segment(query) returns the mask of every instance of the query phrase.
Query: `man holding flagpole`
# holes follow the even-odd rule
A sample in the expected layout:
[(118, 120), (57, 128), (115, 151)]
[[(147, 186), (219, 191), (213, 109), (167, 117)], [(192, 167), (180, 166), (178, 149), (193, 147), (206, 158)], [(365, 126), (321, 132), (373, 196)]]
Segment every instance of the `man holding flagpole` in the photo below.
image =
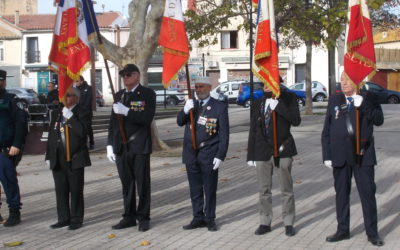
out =
[(360, 94), (358, 90), (367, 76), (371, 76), (375, 71), (375, 58), (371, 27), (366, 0), (349, 0), (349, 23), (347, 27), (346, 42), (346, 52), (344, 56), (344, 71), (341, 76), (341, 87), (342, 93), (332, 95), (329, 99), (321, 140), (322, 144), (323, 162), (326, 167), (332, 169), (336, 194), (336, 214), (338, 223), (336, 232), (326, 238), (326, 242), (337, 242), (350, 238), (350, 204), (351, 180), (354, 175), (362, 207), (365, 228), (368, 240), (372, 245), (381, 246), (385, 244), (378, 234), (377, 223), (377, 207), (375, 195), (376, 191), (375, 176), (375, 171), (374, 167), (377, 163), (374, 145), (373, 127), (382, 125), (384, 121), (382, 109), (375, 96), (368, 92)]
[(301, 120), (296, 97), (294, 94), (286, 91), (281, 92), (280, 85), (281, 79), (279, 75), (277, 39), (275, 29), (274, 8), (272, 0), (258, 0), (259, 13), (257, 27), (257, 38), (255, 46), (253, 72), (264, 84), (264, 97), (253, 102), (251, 106), (250, 128), (248, 140), (248, 146), (247, 163), (249, 166), (256, 167), (259, 186), (260, 218), (260, 223), (255, 232), (256, 235), (262, 235), (271, 231), (272, 213), (272, 177), (275, 167), (279, 177), (282, 195), (282, 215), (285, 228), (285, 234), (288, 236), (295, 236), (295, 230), (293, 226), (295, 218), (295, 202), (293, 190), (293, 182), (291, 174), (293, 156), (297, 154), (295, 143), (290, 131), (291, 126), (298, 126)]
[[(111, 228), (117, 230), (135, 226), (137, 220), (139, 223), (138, 231), (144, 232), (150, 229), (150, 202), (151, 198), (150, 179), (150, 154), (152, 153), (151, 126), (154, 117), (156, 104), (156, 97), (155, 93), (152, 89), (145, 87), (140, 84), (140, 69), (134, 64), (127, 64), (119, 73), (123, 80), (125, 88), (116, 94), (117, 103), (113, 104), (108, 131), (107, 148), (107, 157), (111, 162), (116, 163), (122, 187), (124, 211), (121, 221)], [(118, 123), (117, 115), (120, 115), (124, 122), (127, 141), (124, 146), (121, 136), (121, 128)], [(136, 189), (138, 194), (138, 204), (136, 207)]]

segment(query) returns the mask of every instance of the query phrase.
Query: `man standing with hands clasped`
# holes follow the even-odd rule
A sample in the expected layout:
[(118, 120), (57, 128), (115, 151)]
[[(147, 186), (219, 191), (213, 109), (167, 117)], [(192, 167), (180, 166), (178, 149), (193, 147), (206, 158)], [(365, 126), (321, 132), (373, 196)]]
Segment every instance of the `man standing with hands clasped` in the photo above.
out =
[[(336, 195), (336, 212), (338, 224), (336, 233), (326, 238), (327, 242), (336, 242), (350, 238), (350, 197), (352, 175), (354, 174), (355, 179), (362, 206), (365, 228), (368, 239), (373, 245), (382, 246), (384, 243), (378, 235), (377, 224), (377, 208), (375, 195), (376, 191), (376, 187), (374, 179), (375, 172), (374, 167), (377, 164), (374, 145), (373, 126), (375, 125), (379, 126), (383, 124), (384, 119), (381, 107), (377, 102), (376, 98), (373, 94), (368, 92), (362, 95), (356, 94), (355, 86), (349, 79), (347, 75), (343, 72), (341, 76), (341, 85), (342, 93), (332, 95), (329, 99), (322, 136), (322, 148), (324, 165), (333, 170), (334, 184)], [(356, 108), (360, 109), (360, 127), (361, 145), (360, 149), (362, 156), (357, 159), (355, 150), (356, 116)]]
[[(91, 165), (88, 149), (86, 143), (88, 127), (90, 123), (90, 113), (84, 108), (79, 105), (80, 91), (76, 88), (70, 87), (67, 91), (64, 97), (64, 106), (61, 111), (55, 108), (51, 112), (51, 119), (49, 129), (49, 134), (45, 159), (53, 174), (55, 185), (58, 221), (54, 224), (50, 225), (50, 228), (56, 229), (68, 226), (68, 230), (75, 230), (82, 227), (84, 215), (84, 168)], [(69, 161), (67, 161), (67, 155), (69, 151)]]
[[(282, 196), (282, 215), (285, 228), (285, 232), (287, 236), (295, 236), (295, 230), (293, 226), (295, 218), (295, 203), (293, 189), (293, 182), (291, 174), (293, 156), (297, 154), (295, 143), (290, 131), (291, 126), (298, 126), (301, 121), (296, 95), (287, 91), (282, 91), (278, 99), (272, 98), (272, 93), (269, 87), (265, 84), (264, 89), (264, 97), (252, 102), (250, 127), (248, 143), (247, 165), (256, 167), (259, 186), (260, 212), (260, 224), (254, 233), (257, 235), (262, 235), (271, 231), (272, 213), (272, 196), (271, 192), (272, 186), (272, 176), (274, 169), (278, 172)], [(275, 166), (273, 156), (273, 133), (272, 112), (276, 111), (278, 133), (277, 134), (277, 140), (279, 151), (279, 166)]]
[[(210, 97), (211, 84), (208, 77), (200, 77), (195, 80), (195, 91), (199, 100), (188, 99), (182, 111), (178, 112), (177, 121), (178, 126), (185, 126), (182, 160), (186, 167), (190, 190), (190, 195), (193, 213), (193, 220), (187, 225), (183, 226), (183, 229), (188, 230), (195, 229), (201, 227), (207, 227), (209, 231), (217, 231), (217, 227), (215, 223), (216, 197), (218, 178), (218, 169), (225, 158), (228, 149), (229, 139), (229, 124), (227, 108), (227, 104)], [(194, 128), (190, 126), (189, 112), (192, 108), (194, 112), (195, 124)], [(191, 129), (195, 128), (196, 142), (196, 149), (193, 149), (191, 133)]]
[[(110, 120), (108, 132), (107, 151), (107, 156), (110, 161), (116, 163), (122, 186), (124, 209), (121, 222), (111, 227), (116, 230), (136, 226), (136, 220), (140, 221), (138, 230), (142, 232), (149, 230), (150, 212), (150, 154), (152, 153), (151, 126), (155, 112), (156, 100), (156, 96), (154, 91), (140, 84), (140, 72), (138, 67), (133, 64), (127, 64), (119, 73), (123, 80), (125, 88), (116, 94), (117, 103), (113, 104), (113, 109)], [(125, 133), (127, 140), (126, 145), (123, 145), (120, 128), (118, 123), (117, 114), (123, 120)], [(138, 205), (136, 209), (136, 187), (138, 194)]]

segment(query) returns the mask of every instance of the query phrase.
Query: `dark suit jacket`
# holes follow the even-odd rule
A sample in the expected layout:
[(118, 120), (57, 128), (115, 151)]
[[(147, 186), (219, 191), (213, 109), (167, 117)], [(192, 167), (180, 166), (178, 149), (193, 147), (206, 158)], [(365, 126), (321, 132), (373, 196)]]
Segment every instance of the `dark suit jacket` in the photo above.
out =
[[(251, 112), (250, 130), (249, 132), (247, 161), (266, 161), (270, 160), (273, 153), (273, 136), (272, 115), (271, 117), (267, 136), (265, 129), (265, 112), (264, 112), (266, 97), (257, 100), (252, 103)], [(291, 157), (297, 154), (295, 143), (290, 131), (291, 126), (298, 126), (301, 121), (300, 115), (298, 107), (297, 98), (294, 94), (283, 90), (279, 98), (279, 102), (275, 109), (277, 116), (277, 134), (278, 148), (283, 147), (283, 151), (279, 153), (279, 156), (283, 158)]]
[(80, 91), (80, 93), (79, 104), (83, 107), (92, 112), (92, 102), (93, 98), (92, 87), (88, 85), (86, 81), (84, 81), (83, 84), (78, 87), (77, 87)]
[[(125, 89), (120, 91), (116, 95), (116, 100), (120, 100), (125, 106), (130, 107), (130, 109), (127, 116), (121, 116), (123, 120), (128, 143), (129, 152), (136, 154), (149, 154), (152, 152), (151, 129), (151, 124), (155, 115), (156, 97), (155, 93), (152, 89), (139, 85), (131, 95), (129, 96)], [(108, 136), (107, 145), (112, 145), (115, 154), (122, 154), (123, 146), (117, 116), (112, 110), (108, 131)]]
[(177, 124), (180, 126), (185, 126), (182, 160), (184, 164), (199, 164), (206, 165), (212, 164), (214, 158), (217, 158), (223, 161), (225, 159), (229, 143), (229, 121), (228, 117), (227, 104), (211, 98), (204, 107), (202, 116), (216, 123), (215, 130), (211, 134), (207, 132), (206, 126), (198, 124), (197, 122), (199, 118), (199, 111), (197, 103), (195, 104), (194, 111), (196, 135), (197, 153), (192, 147), (192, 140), (190, 126), (190, 120), (189, 115), (186, 115), (182, 109), (177, 116)]
[(47, 96), (46, 99), (46, 104), (58, 104), (59, 102), (59, 94), (57, 89), (53, 89), (55, 90), (50, 91)]
[[(72, 110), (73, 116), (64, 123), (70, 128), (70, 138), (71, 165), (72, 169), (82, 168), (91, 165), (89, 154), (86, 142), (87, 136), (87, 132), (90, 116), (90, 112), (77, 104)], [(60, 158), (60, 155), (65, 156), (65, 144), (62, 139), (60, 128), (60, 124), (62, 117), (62, 112), (57, 109), (51, 111), (51, 119), (45, 160), (50, 160), (50, 168), (54, 169), (59, 161), (61, 160), (65, 161), (64, 157)]]
[[(332, 95), (329, 99), (321, 141), (322, 145), (323, 161), (327, 160), (331, 160), (334, 167), (338, 167), (342, 166), (346, 163), (351, 165), (355, 165), (355, 130), (356, 132), (355, 109), (353, 105), (348, 113), (345, 95), (341, 93), (340, 94)], [(360, 108), (360, 122), (361, 148), (364, 152), (361, 164), (364, 165), (373, 165), (377, 164), (375, 152), (373, 133), (373, 125), (382, 125), (384, 120), (382, 109), (373, 93), (368, 92), (362, 94), (364, 99)], [(346, 123), (346, 117), (347, 115), (354, 132), (354, 136), (350, 136)]]

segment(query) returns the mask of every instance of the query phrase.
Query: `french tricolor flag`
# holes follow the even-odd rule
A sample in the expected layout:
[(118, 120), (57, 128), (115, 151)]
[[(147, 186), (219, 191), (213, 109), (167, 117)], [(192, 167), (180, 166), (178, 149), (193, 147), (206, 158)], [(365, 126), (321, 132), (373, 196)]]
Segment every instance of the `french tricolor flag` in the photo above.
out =
[(56, 20), (54, 31), (52, 46), (49, 57), (49, 67), (59, 74), (59, 97), (62, 101), (67, 90), (72, 84), (73, 81), (78, 79), (82, 72), (88, 68), (90, 63), (90, 55), (89, 34), (94, 33), (98, 29), (96, 20), (93, 9), (92, 0), (59, 0), (58, 4)]

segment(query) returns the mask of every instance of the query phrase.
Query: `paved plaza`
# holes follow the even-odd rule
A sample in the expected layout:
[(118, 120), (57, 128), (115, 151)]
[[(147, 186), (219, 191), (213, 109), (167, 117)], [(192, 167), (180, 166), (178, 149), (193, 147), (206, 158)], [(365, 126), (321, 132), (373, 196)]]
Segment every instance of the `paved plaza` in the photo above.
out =
[[(292, 130), (297, 144), (298, 154), (294, 159), (293, 168), (294, 187), (296, 203), (296, 218), (295, 227), (297, 234), (290, 238), (285, 235), (281, 215), (281, 198), (277, 176), (273, 180), (273, 213), (272, 232), (262, 236), (253, 235), (259, 224), (256, 169), (246, 165), (246, 154), (249, 120), (249, 110), (231, 105), (229, 110), (231, 127), (230, 145), (227, 158), (220, 168), (217, 201), (217, 217), (216, 222), (219, 228), (218, 232), (209, 232), (204, 228), (188, 231), (182, 230), (182, 225), (189, 223), (192, 218), (188, 184), (185, 168), (181, 162), (180, 149), (174, 149), (169, 152), (156, 153), (151, 156), (151, 182), (152, 188), (151, 229), (144, 233), (138, 231), (137, 227), (114, 231), (110, 228), (120, 220), (122, 212), (122, 196), (121, 185), (115, 165), (108, 162), (104, 150), (106, 134), (97, 134), (96, 139), (96, 149), (91, 154), (92, 166), (85, 169), (85, 212), (84, 227), (75, 231), (70, 231), (65, 228), (53, 230), (48, 227), (57, 221), (55, 202), (54, 182), (51, 172), (44, 163), (44, 155), (24, 156), (18, 168), (23, 207), (21, 224), (12, 228), (0, 227), (0, 249), (4, 242), (23, 241), (23, 245), (14, 249), (375, 249), (367, 240), (364, 229), (361, 205), (354, 182), (351, 195), (351, 238), (338, 243), (329, 243), (325, 241), (326, 236), (334, 233), (336, 229), (336, 218), (332, 171), (322, 165), (321, 147), (320, 138), (324, 116), (320, 114), (309, 116), (302, 115), (302, 124)], [(400, 163), (400, 105), (383, 105), (385, 117), (384, 125), (375, 129), (375, 137), (378, 162), (376, 173), (379, 231), (386, 244), (382, 249), (400, 249)], [(171, 145), (176, 145), (182, 141), (183, 129), (176, 126), (176, 119), (174, 117), (157, 120), (160, 136)], [(3, 217), (9, 217), (3, 194), (3, 206), (0, 211)], [(139, 246), (143, 240), (150, 242), (149, 246)]]

